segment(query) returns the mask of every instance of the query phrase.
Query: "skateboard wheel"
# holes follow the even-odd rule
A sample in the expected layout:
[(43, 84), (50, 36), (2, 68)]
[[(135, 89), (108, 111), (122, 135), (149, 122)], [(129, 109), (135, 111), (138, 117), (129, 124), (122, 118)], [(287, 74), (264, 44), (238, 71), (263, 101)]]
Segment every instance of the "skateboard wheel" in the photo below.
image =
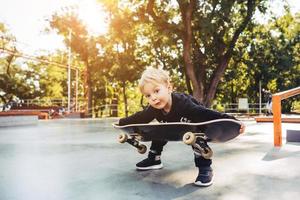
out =
[(118, 140), (120, 143), (125, 143), (127, 141), (128, 137), (125, 133), (123, 133), (119, 135)]
[(203, 152), (202, 150), (201, 153), (202, 157), (206, 159), (210, 159), (213, 155), (213, 151), (209, 148), (205, 148)]
[(143, 154), (147, 151), (147, 147), (146, 146), (142, 144), (143, 145), (139, 145), (138, 150), (138, 152), (141, 154)]
[(194, 142), (195, 144), (196, 138), (195, 134), (191, 132), (188, 132), (184, 134), (183, 138), (183, 142), (188, 145), (192, 145)]

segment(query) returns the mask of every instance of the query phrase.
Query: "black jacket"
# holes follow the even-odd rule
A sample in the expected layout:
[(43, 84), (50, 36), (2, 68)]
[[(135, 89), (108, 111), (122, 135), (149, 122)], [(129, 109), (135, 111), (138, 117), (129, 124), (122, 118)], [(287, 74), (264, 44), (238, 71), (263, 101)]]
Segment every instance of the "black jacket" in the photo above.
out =
[(173, 92), (172, 95), (172, 104), (170, 112), (166, 114), (161, 109), (156, 109), (151, 106), (146, 107), (143, 111), (138, 112), (126, 118), (119, 119), (119, 125), (135, 124), (144, 123), (148, 123), (155, 119), (160, 122), (192, 122), (192, 123), (208, 121), (210, 120), (226, 118), (235, 119), (234, 117), (229, 115), (208, 109), (198, 103), (192, 96), (181, 93), (177, 93)]

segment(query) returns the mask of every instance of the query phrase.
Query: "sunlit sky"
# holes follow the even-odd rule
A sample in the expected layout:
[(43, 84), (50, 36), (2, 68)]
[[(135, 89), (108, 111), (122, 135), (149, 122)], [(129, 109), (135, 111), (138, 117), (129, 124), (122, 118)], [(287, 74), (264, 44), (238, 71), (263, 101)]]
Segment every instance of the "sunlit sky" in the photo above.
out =
[(105, 33), (107, 29), (107, 25), (105, 22), (105, 14), (96, 0), (24, 0), (0, 0), (0, 22), (5, 23), (11, 33), (16, 37), (18, 42), (17, 44), (18, 48), (30, 54), (34, 54), (39, 52), (50, 51), (50, 52), (57, 48), (62, 49), (65, 47), (62, 41), (62, 37), (55, 34), (54, 32), (49, 34), (45, 33), (45, 28), (48, 24), (47, 19), (49, 19), (54, 12), (59, 11), (68, 6), (72, 6), (78, 9), (79, 16), (87, 26), (90, 34), (96, 35)]
[[(62, 41), (62, 37), (55, 34), (46, 34), (44, 31), (47, 23), (46, 19), (50, 17), (53, 12), (57, 11), (61, 11), (62, 8), (67, 6), (74, 5), (78, 7), (79, 16), (87, 26), (90, 33), (95, 35), (98, 34), (104, 34), (107, 29), (107, 25), (105, 21), (105, 15), (100, 5), (95, 2), (98, 0), (0, 0), (0, 21), (6, 24), (9, 30), (17, 39), (17, 46), (20, 50), (32, 55), (38, 53), (38, 54), (46, 51), (53, 51), (56, 49), (63, 49), (65, 47)], [(283, 11), (281, 0), (273, 0), (271, 4), (274, 12), (280, 15)], [(293, 13), (300, 11), (300, 4), (299, 0), (287, 0), (291, 6), (291, 9)]]

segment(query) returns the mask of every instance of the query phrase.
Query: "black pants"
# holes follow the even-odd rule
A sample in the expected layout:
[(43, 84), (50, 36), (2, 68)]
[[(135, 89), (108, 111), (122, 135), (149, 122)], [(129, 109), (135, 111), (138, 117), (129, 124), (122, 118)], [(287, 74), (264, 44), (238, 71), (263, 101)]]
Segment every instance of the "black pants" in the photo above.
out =
[[(212, 164), (212, 160), (210, 159), (206, 159), (201, 156), (195, 155), (194, 160), (196, 168), (197, 167), (208, 167)], [(150, 149), (150, 150), (154, 151), (158, 154), (162, 154), (161, 153), (163, 150), (164, 145), (168, 144), (167, 143), (166, 141), (152, 141), (152, 143)]]

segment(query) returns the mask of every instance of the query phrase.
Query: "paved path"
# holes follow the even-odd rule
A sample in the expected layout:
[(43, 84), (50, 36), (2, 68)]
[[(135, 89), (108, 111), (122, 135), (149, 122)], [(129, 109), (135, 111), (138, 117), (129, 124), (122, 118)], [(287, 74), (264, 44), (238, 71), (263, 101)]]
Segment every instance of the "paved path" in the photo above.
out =
[[(130, 146), (126, 144), (119, 144), (116, 140), (118, 132), (111, 127), (111, 121), (103, 120), (59, 120), (39, 121), (38, 125), (0, 128), (0, 200), (96, 200), (100, 199), (135, 200), (164, 199), (162, 200), (181, 199), (224, 200), (283, 200), (298, 199), (300, 194), (300, 147), (298, 143), (288, 144), (284, 142), (283, 148), (273, 148), (272, 124), (268, 123), (258, 124), (254, 122), (248, 122), (246, 133), (233, 141), (223, 144), (210, 144), (214, 151), (214, 157), (213, 166), (215, 175), (214, 184), (207, 188), (199, 188), (192, 185), (197, 173), (193, 160), (193, 155), (190, 147), (180, 142), (170, 142), (166, 147), (162, 157), (165, 169), (155, 171), (139, 172), (135, 170), (135, 163), (143, 159), (145, 155), (140, 155)], [(300, 129), (300, 124), (284, 124), (283, 128)]]

